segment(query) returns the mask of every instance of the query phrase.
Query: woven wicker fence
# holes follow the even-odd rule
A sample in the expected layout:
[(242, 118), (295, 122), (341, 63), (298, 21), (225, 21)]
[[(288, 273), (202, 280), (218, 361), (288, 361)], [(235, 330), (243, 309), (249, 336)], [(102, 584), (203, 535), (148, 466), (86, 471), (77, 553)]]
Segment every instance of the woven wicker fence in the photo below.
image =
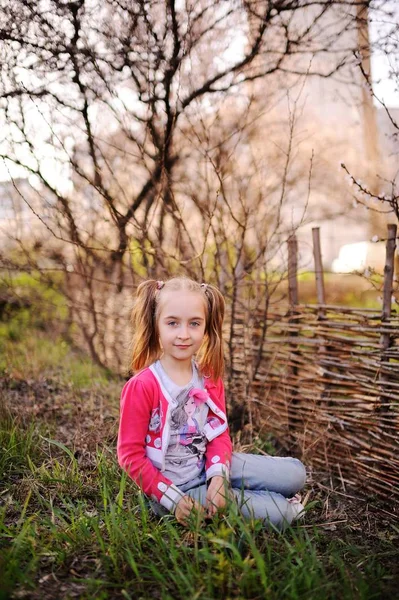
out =
[(231, 371), (232, 391), (247, 399), (247, 409), (257, 429), (270, 432), (286, 447), (295, 449), (306, 463), (339, 475), (343, 481), (399, 504), (399, 315), (391, 310), (392, 272), (385, 267), (384, 307), (381, 311), (329, 306), (325, 304), (303, 305), (293, 302), (293, 287), (290, 293), (291, 302), (288, 308), (269, 310), (266, 317), (260, 313), (235, 315), (232, 346), (234, 359)]

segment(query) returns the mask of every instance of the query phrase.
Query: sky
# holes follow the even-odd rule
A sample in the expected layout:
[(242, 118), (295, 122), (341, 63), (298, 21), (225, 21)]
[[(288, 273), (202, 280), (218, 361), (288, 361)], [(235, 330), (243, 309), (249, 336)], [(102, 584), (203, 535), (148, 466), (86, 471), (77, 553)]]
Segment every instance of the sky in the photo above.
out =
[[(388, 55), (374, 52), (372, 56), (371, 66), (374, 92), (377, 97), (384, 101), (387, 106), (393, 108), (399, 108), (399, 0), (384, 0), (384, 10), (392, 11), (392, 18), (388, 19), (384, 22), (378, 18), (370, 23), (370, 39), (372, 43), (377, 39), (381, 29), (385, 32), (390, 31), (396, 26), (396, 37), (391, 39), (391, 51)], [(393, 69), (398, 75), (395, 79), (389, 75)], [(393, 52), (396, 43), (396, 53)]]
[[(398, 83), (395, 84), (393, 80), (388, 78), (388, 75), (390, 67), (386, 57), (374, 57), (372, 63), (372, 70), (374, 83), (373, 86), (375, 95), (386, 104), (387, 107), (392, 108), (399, 108), (399, 94)], [(376, 106), (380, 106), (379, 102), (375, 101)]]

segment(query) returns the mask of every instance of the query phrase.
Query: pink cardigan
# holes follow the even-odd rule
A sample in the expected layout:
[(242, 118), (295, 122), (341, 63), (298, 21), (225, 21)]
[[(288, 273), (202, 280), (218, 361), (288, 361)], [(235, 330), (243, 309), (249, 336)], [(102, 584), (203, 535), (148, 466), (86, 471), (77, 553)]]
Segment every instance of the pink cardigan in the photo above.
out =
[[(174, 406), (174, 401), (159, 380), (154, 369), (150, 366), (137, 374), (126, 383), (122, 391), (121, 398), (120, 419), (117, 449), (119, 464), (147, 495), (158, 502), (170, 511), (174, 511), (176, 505), (184, 493), (161, 473), (165, 467), (164, 460), (170, 437), (170, 413)], [(206, 402), (209, 407), (208, 417), (204, 430), (207, 440), (205, 469), (207, 480), (216, 475), (229, 476), (232, 446), (228, 430), (223, 383), (221, 379), (215, 382), (205, 378), (205, 388), (208, 395)]]

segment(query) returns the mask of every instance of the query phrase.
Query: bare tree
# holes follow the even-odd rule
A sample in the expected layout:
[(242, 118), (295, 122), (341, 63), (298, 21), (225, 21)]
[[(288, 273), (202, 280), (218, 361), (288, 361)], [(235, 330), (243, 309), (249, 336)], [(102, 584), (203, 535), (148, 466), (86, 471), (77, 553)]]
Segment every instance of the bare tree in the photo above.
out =
[(266, 261), (277, 253), (286, 228), (282, 218), (283, 205), (294, 183), (290, 135), (282, 172), (268, 188), (259, 192), (262, 168), (251, 154), (250, 128), (256, 103), (248, 92), (250, 82), (279, 80), (302, 76), (337, 77), (355, 63), (353, 40), (345, 34), (356, 27), (356, 7), (369, 2), (317, 0), (190, 1), (75, 0), (3, 0), (0, 30), (2, 43), (1, 100), (1, 157), (9, 174), (30, 177), (33, 198), (28, 200), (15, 179), (15, 190), (29, 205), (41, 229), (42, 243), (40, 255), (31, 252), (33, 238), (23, 240), (25, 263), (13, 264), (3, 256), (3, 267), (44, 271), (42, 262), (65, 273), (60, 285), (87, 346), (97, 362), (119, 368), (121, 339), (131, 291), (142, 277), (163, 277), (165, 273), (183, 272), (217, 281), (225, 291), (233, 310), (239, 300), (239, 283), (256, 273), (266, 272)]

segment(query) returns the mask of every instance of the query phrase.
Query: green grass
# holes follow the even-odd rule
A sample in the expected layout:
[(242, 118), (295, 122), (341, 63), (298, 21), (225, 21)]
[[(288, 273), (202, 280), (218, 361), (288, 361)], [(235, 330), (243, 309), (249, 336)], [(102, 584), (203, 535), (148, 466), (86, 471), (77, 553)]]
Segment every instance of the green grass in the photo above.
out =
[[(311, 503), (305, 527), (298, 524), (281, 533), (266, 530), (260, 521), (244, 522), (232, 505), (226, 515), (205, 526), (193, 521), (188, 529), (179, 526), (172, 517), (159, 520), (148, 510), (144, 497), (119, 469), (115, 459), (115, 448), (105, 443), (90, 454), (90, 459), (82, 464), (75, 457), (75, 449), (49, 437), (55, 434), (42, 422), (26, 426), (3, 410), (0, 427), (0, 557), (0, 598), (7, 598), (17, 591), (20, 597), (61, 597), (51, 587), (54, 581), (62, 582), (71, 595), (78, 590), (80, 598), (159, 598), (163, 599), (194, 598), (209, 599), (224, 598), (351, 599), (394, 598), (389, 564), (397, 554), (395, 539), (386, 536), (371, 553), (366, 540), (354, 543), (349, 532), (332, 537), (320, 527), (311, 524), (312, 513), (320, 513), (320, 506)], [(258, 440), (255, 447), (262, 450), (265, 446)]]
[[(382, 286), (383, 282), (380, 276), (374, 275), (367, 278), (361, 275), (355, 273), (343, 274), (337, 274), (329, 272), (324, 274), (324, 281), (326, 304), (340, 305), (345, 307), (374, 309), (378, 311), (381, 309), (381, 302), (379, 299), (382, 293)], [(299, 299), (300, 303), (309, 304), (316, 304), (317, 300), (315, 272), (303, 271), (298, 274), (298, 281)]]
[[(204, 526), (193, 519), (188, 529), (178, 525), (171, 516), (158, 520), (149, 510), (144, 497), (121, 471), (116, 463), (115, 438), (116, 421), (105, 421), (104, 435), (90, 438), (90, 425), (86, 423), (80, 443), (75, 447), (73, 433), (84, 425), (83, 418), (116, 412), (121, 384), (58, 336), (51, 338), (31, 326), (28, 318), (15, 335), (11, 334), (13, 322), (0, 326), (0, 444), (0, 600), (11, 598), (48, 599), (79, 598), (83, 600), (131, 599), (192, 600), (232, 599), (313, 600), (394, 598), (397, 591), (394, 576), (399, 531), (386, 524), (370, 547), (370, 537), (351, 529), (350, 522), (334, 532), (323, 526), (323, 503), (320, 499), (310, 503), (306, 519), (281, 533), (267, 530), (260, 521), (244, 522), (233, 504), (225, 515)], [(273, 441), (268, 435), (256, 438), (250, 451), (273, 453)]]
[(0, 324), (0, 374), (16, 379), (36, 379), (55, 376), (62, 385), (69, 385), (74, 388), (79, 389), (95, 385), (99, 386), (107, 384), (111, 377), (108, 371), (94, 364), (88, 356), (74, 348), (59, 335), (53, 339), (46, 334), (27, 325), (23, 330), (23, 335), (16, 337), (12, 335), (14, 320), (7, 324)]
[[(60, 273), (53, 273), (44, 280), (40, 272), (34, 272), (28, 273), (20, 272), (11, 275), (7, 272), (0, 272), (0, 298), (2, 302), (3, 319), (8, 322), (8, 328), (11, 334), (18, 338), (27, 324), (43, 330), (51, 330), (59, 324), (65, 323), (68, 316), (68, 308), (65, 296), (61, 292), (64, 275)], [(14, 322), (11, 326), (10, 321)], [(4, 326), (2, 331), (4, 335)]]
[(40, 279), (39, 274), (20, 273), (9, 279), (0, 279), (0, 295), (9, 301), (3, 307), (3, 319), (0, 323), (0, 374), (17, 380), (45, 378), (49, 376), (54, 377), (63, 385), (68, 385), (78, 389), (91, 386), (94, 381), (103, 386), (109, 378), (109, 373), (93, 364), (89, 357), (73, 348), (63, 337), (72, 328), (67, 322), (68, 313), (65, 299), (57, 288), (62, 284), (61, 276), (53, 275), (52, 280), (44, 283)]
[(79, 586), (79, 598), (160, 598), (165, 599), (268, 598), (275, 599), (380, 598), (381, 590), (389, 585), (389, 571), (384, 565), (384, 554), (395, 552), (394, 547), (386, 543), (382, 552), (367, 556), (366, 548), (356, 547), (341, 539), (330, 539), (317, 527), (293, 527), (282, 533), (266, 531), (260, 521), (244, 522), (232, 506), (227, 514), (205, 527), (194, 521), (187, 530), (168, 517), (160, 521), (149, 512), (143, 497), (120, 471), (116, 463), (114, 449), (106, 446), (98, 451), (89, 467), (81, 468), (70, 449), (48, 438), (33, 425), (25, 429), (16, 421), (3, 415), (0, 433), (2, 453), (2, 504), (0, 513), (1, 575), (1, 597), (6, 598), (15, 590), (24, 590), (29, 598), (40, 588), (43, 593), (55, 578), (71, 587)]

